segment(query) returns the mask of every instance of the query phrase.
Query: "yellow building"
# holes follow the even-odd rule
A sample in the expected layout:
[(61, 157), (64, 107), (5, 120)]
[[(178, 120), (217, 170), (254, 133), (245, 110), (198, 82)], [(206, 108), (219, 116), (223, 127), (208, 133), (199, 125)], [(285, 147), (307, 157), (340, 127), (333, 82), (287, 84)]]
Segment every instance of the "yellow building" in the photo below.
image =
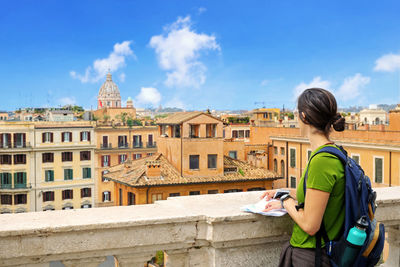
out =
[(200, 112), (179, 112), (159, 121), (158, 154), (136, 161), (128, 162), (108, 169), (104, 177), (115, 181), (115, 194), (119, 205), (142, 204), (150, 203), (160, 199), (165, 199), (170, 196), (221, 193), (257, 190), (271, 189), (274, 181), (280, 177), (274, 173), (262, 168), (258, 168), (244, 162), (224, 155), (223, 122), (208, 114)]
[(6, 213), (75, 208), (92, 207), (94, 202), (92, 193), (95, 187), (93, 172), (94, 168), (94, 150), (95, 146), (93, 126), (87, 122), (72, 122), (66, 123), (44, 122), (6, 122), (0, 124), (0, 164), (1, 186), (0, 192), (1, 198), (0, 212)]
[(252, 116), (250, 117), (250, 121), (252, 125), (261, 126), (275, 126), (279, 120), (281, 116), (280, 109), (278, 108), (260, 108), (258, 109), (254, 109), (252, 112)]
[(96, 175), (96, 206), (111, 206), (115, 205), (114, 182), (104, 178), (102, 173), (111, 166), (117, 165), (129, 160), (134, 160), (150, 156), (157, 152), (158, 127), (154, 126), (145, 126), (147, 127), (137, 126), (132, 127), (122, 126), (115, 127), (98, 125), (95, 129), (96, 139), (95, 161)]

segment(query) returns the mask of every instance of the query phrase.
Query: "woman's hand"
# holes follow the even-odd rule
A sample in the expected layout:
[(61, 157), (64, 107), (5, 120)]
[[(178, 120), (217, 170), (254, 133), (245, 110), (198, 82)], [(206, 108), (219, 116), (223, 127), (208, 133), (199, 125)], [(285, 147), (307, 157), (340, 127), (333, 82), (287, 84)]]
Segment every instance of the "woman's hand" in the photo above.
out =
[(260, 197), (260, 199), (262, 199), (266, 197), (267, 202), (268, 200), (272, 199), (276, 192), (276, 190), (268, 190), (264, 192)]
[(277, 201), (272, 201), (268, 203), (267, 204), (264, 210), (262, 211), (267, 212), (273, 210), (280, 209), (282, 208), (281, 203), (279, 200), (275, 200)]

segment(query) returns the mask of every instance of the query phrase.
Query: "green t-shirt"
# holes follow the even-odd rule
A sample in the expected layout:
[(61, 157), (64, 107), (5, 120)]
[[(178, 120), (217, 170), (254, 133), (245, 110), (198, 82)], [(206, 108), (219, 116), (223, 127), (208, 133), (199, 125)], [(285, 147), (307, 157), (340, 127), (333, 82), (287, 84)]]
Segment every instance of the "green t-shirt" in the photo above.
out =
[[(332, 154), (322, 152), (314, 157), (308, 168), (307, 189), (315, 189), (331, 193), (330, 194), (329, 198), (323, 218), (324, 225), (330, 240), (337, 238), (344, 223), (345, 213), (345, 204), (344, 200), (345, 192), (345, 185), (344, 168), (340, 160)], [(315, 236), (311, 236), (304, 232), (295, 222), (293, 229), (293, 231), (290, 242), (292, 246), (303, 248), (316, 248)], [(297, 189), (297, 197), (298, 203), (304, 203), (304, 192), (303, 187), (306, 168), (303, 173)], [(327, 146), (335, 146), (333, 145), (323, 145), (318, 148), (312, 153), (310, 158), (320, 149)], [(322, 244), (324, 245), (323, 239)]]

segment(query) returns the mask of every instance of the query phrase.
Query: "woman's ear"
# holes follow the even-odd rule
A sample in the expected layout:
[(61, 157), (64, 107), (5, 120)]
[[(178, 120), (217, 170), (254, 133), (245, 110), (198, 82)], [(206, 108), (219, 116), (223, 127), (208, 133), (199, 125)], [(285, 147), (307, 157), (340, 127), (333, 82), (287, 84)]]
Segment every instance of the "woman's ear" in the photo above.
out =
[(307, 122), (306, 117), (304, 112), (301, 112), (299, 115), (301, 116), (301, 120), (304, 122), (306, 122), (306, 120)]

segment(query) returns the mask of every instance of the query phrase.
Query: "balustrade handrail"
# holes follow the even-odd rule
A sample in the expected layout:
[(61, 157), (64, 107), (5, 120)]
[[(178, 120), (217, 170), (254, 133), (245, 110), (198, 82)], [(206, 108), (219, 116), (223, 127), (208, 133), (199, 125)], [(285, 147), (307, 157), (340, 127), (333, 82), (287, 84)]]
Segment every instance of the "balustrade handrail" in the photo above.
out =
[[(120, 267), (131, 266), (141, 266), (159, 250), (165, 251), (169, 257), (165, 267), (210, 266), (276, 266), (282, 244), (288, 240), (292, 227), (292, 221), (288, 215), (281, 217), (269, 217), (241, 212), (240, 206), (258, 201), (261, 192), (245, 192), (239, 193), (174, 197), (148, 205), (126, 206), (72, 210), (61, 210), (20, 214), (8, 214), (0, 215), (0, 246), (8, 249), (0, 250), (0, 266), (17, 266), (25, 264), (36, 264), (59, 260), (67, 266), (87, 266), (88, 262), (100, 264), (108, 255), (113, 255), (118, 259)], [(391, 249), (399, 249), (399, 237), (395, 235), (400, 223), (400, 188), (378, 188), (378, 209), (375, 217), (389, 228), (389, 241)], [(394, 252), (395, 267), (400, 263)]]
[(30, 143), (31, 142), (7, 142), (5, 143), (0, 143), (0, 149), (5, 149), (26, 148), (30, 148), (32, 147)]

